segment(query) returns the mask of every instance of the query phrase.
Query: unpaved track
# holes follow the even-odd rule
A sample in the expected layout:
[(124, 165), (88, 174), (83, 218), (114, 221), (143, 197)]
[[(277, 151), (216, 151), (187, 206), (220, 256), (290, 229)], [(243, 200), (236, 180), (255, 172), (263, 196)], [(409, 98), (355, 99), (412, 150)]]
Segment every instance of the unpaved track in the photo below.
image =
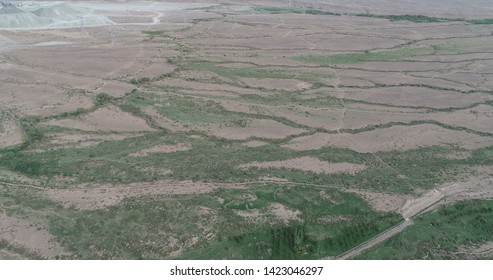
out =
[(358, 246), (336, 257), (336, 259), (349, 259), (360, 254), (365, 251), (387, 240), (393, 236), (401, 232), (409, 226), (413, 224), (413, 220), (409, 219), (395, 226), (380, 234)]
[[(454, 203), (461, 200), (482, 199), (493, 199), (493, 178), (487, 178), (482, 180), (477, 180), (466, 182), (461, 182), (434, 189), (415, 199), (408, 200), (401, 209), (401, 213), (405, 221), (393, 227), (355, 247), (339, 255), (334, 259), (350, 259), (375, 246), (387, 240), (403, 231), (409, 226), (413, 224), (413, 218), (420, 216), (420, 215), (431, 211), (442, 205)], [(332, 259), (331, 256), (325, 259)]]

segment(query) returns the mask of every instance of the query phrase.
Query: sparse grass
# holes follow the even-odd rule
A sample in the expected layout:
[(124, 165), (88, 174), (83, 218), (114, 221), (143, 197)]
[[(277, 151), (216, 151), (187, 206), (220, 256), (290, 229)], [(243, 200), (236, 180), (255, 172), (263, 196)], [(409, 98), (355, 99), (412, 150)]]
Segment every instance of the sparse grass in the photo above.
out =
[(409, 59), (415, 56), (433, 54), (433, 48), (429, 47), (420, 47), (418, 48), (403, 48), (395, 50), (374, 52), (363, 52), (343, 54), (327, 55), (309, 55), (294, 57), (293, 59), (304, 62), (327, 66), (341, 64), (354, 64), (367, 62), (388, 61), (400, 61)]
[(147, 77), (142, 77), (144, 78), (137, 79), (133, 78), (129, 81), (133, 84), (137, 86), (139, 86), (147, 84), (151, 81), (151, 78)]
[(487, 19), (469, 20), (462, 18), (450, 18), (432, 17), (421, 15), (414, 14), (396, 15), (385, 15), (365, 13), (353, 14), (350, 13), (346, 14), (336, 13), (319, 9), (306, 9), (302, 8), (258, 6), (253, 8), (253, 11), (260, 14), (306, 14), (315, 15), (338, 16), (346, 15), (347, 16), (352, 16), (373, 18), (386, 19), (390, 21), (407, 21), (415, 23), (430, 23), (453, 22), (463, 22), (471, 24), (493, 24), (493, 19)]
[(447, 55), (451, 54), (452, 55), (469, 53), (468, 52), (469, 45), (465, 44), (457, 45), (459, 44), (443, 44), (439, 45), (433, 45), (434, 54), (437, 55)]
[[(0, 240), (0, 255), (0, 259), (2, 259), (2, 252), (1, 251), (6, 251), (15, 255), (19, 257), (19, 259), (39, 260), (43, 258), (42, 257), (35, 253), (21, 246), (14, 245), (4, 240)], [(7, 255), (9, 259), (10, 259), (10, 255)]]
[(249, 78), (276, 78), (283, 79), (292, 78), (295, 76), (280, 70), (274, 70), (258, 69), (257, 67), (247, 68), (231, 68), (223, 67), (219, 64), (211, 62), (205, 61), (193, 61), (185, 64), (182, 68), (184, 70), (207, 71), (212, 72), (229, 79), (235, 81), (240, 77)]
[[(104, 209), (89, 211), (77, 211), (70, 208), (66, 209), (43, 197), (39, 191), (27, 190), (3, 189), (0, 200), (10, 215), (33, 221), (46, 227), (69, 252), (74, 252), (67, 258), (86, 259), (154, 259), (173, 258), (172, 251), (184, 253), (180, 258), (207, 259), (314, 259), (329, 255), (335, 255), (401, 221), (397, 214), (377, 214), (358, 196), (325, 187), (286, 186), (271, 184), (251, 186), (245, 189), (235, 190), (224, 189), (208, 194), (189, 196), (163, 197), (144, 197), (127, 199), (121, 204)], [(299, 220), (294, 220), (286, 224), (268, 209), (272, 203), (282, 204), (290, 211), (299, 211)], [(258, 220), (245, 219), (235, 213), (239, 210), (257, 210), (261, 216)], [(294, 242), (289, 238), (293, 233), (301, 240)], [(324, 197), (320, 196), (321, 190), (325, 193)]]
[(276, 7), (264, 7), (256, 6), (258, 7), (253, 7), (254, 12), (262, 14), (300, 14), (321, 15), (337, 15), (335, 16), (342, 15), (339, 13), (335, 13), (322, 10), (318, 9), (306, 9), (298, 8)]
[(244, 114), (227, 111), (217, 103), (211, 100), (206, 101), (190, 96), (181, 96), (176, 94), (162, 95), (148, 94), (150, 93), (143, 94), (136, 92), (128, 94), (124, 102), (124, 108), (128, 111), (136, 111), (145, 106), (153, 106), (162, 115), (167, 117), (172, 120), (177, 121), (181, 124), (187, 126), (207, 126), (213, 124), (220, 124), (225, 125), (229, 123), (241, 121), (250, 118)]
[(355, 16), (363, 17), (378, 18), (387, 19), (391, 21), (408, 21), (416, 23), (427, 23), (444, 22), (459, 21), (463, 21), (463, 19), (452, 19), (446, 18), (430, 17), (422, 15), (408, 15), (410, 14), (402, 15), (378, 15), (366, 13), (361, 13), (363, 14), (356, 14)]
[[(256, 187), (243, 191), (220, 191), (216, 195), (224, 200), (224, 207), (228, 210), (248, 212), (253, 210), (260, 214), (256, 221), (248, 218), (239, 218), (241, 223), (247, 226), (232, 229), (229, 235), (220, 236), (211, 242), (210, 246), (191, 251), (182, 258), (201, 259), (218, 259), (226, 257), (228, 259), (315, 259), (329, 255), (335, 255), (349, 248), (400, 221), (398, 215), (384, 215), (375, 213), (357, 196), (327, 188), (267, 185)], [(288, 225), (278, 221), (269, 209), (270, 203), (278, 203), (283, 205), (290, 211), (299, 211), (301, 221), (292, 220)], [(319, 196), (321, 191), (326, 192), (330, 199)], [(330, 222), (330, 217), (344, 217), (339, 220), (335, 219)]]
[(149, 40), (151, 40), (157, 37), (164, 37), (164, 32), (166, 31), (162, 31), (156, 30), (158, 31), (143, 31), (143, 33), (149, 36)]
[(392, 238), (380, 246), (369, 251), (358, 257), (360, 259), (461, 259), (465, 257), (464, 255), (459, 253), (459, 247), (464, 246), (478, 245), (493, 240), (493, 201), (489, 200), (478, 200), (474, 201), (469, 201), (459, 202), (453, 205), (443, 207), (435, 212), (416, 219), (414, 224), (402, 233)]
[(480, 24), (478, 25), (485, 24), (493, 24), (493, 19), (491, 18), (487, 19), (483, 19), (473, 20), (467, 20), (468, 23), (475, 24)]
[(270, 69), (266, 67), (234, 68), (224, 67), (220, 65), (224, 63), (215, 63), (207, 61), (188, 61), (180, 68), (183, 70), (203, 71), (212, 72), (225, 78), (237, 84), (241, 84), (240, 78), (253, 78), (264, 79), (268, 78), (273, 79), (297, 79), (301, 81), (312, 83), (316, 86), (320, 86), (323, 84), (323, 80), (333, 77), (332, 74), (323, 75), (318, 73), (294, 71), (292, 70), (286, 70)]
[[(21, 149), (0, 152), (2, 159), (0, 164), (3, 168), (46, 180), (58, 175), (64, 175), (76, 178), (81, 182), (110, 182), (119, 183), (165, 179), (213, 181), (249, 181), (256, 178), (269, 175), (288, 179), (294, 182), (335, 186), (347, 186), (397, 193), (411, 193), (413, 187), (428, 189), (435, 185), (452, 180), (461, 176), (461, 165), (484, 165), (491, 164), (491, 147), (475, 151), (472, 158), (461, 160), (449, 160), (440, 155), (455, 151), (457, 149), (433, 147), (403, 152), (381, 152), (374, 155), (359, 153), (345, 149), (333, 148), (324, 148), (314, 151), (295, 151), (281, 147), (284, 142), (280, 140), (272, 141), (267, 145), (255, 148), (249, 148), (242, 145), (242, 141), (233, 141), (205, 136), (200, 139), (192, 138), (185, 133), (176, 133), (156, 132), (119, 141), (109, 141), (87, 148), (74, 148), (25, 154)], [(334, 175), (327, 175), (283, 169), (253, 169), (243, 170), (236, 167), (242, 164), (254, 161), (263, 161), (284, 160), (303, 156), (311, 156), (331, 162), (344, 162), (366, 164), (368, 169), (355, 175), (338, 174)], [(154, 154), (137, 158), (128, 157), (129, 154), (163, 143), (175, 144), (180, 143), (190, 144), (194, 149), (164, 155)], [(167, 169), (172, 170), (172, 174), (163, 175), (149, 174), (143, 171), (147, 167)], [(177, 113), (168, 116), (183, 116), (184, 120), (197, 122), (202, 120), (192, 118), (185, 113)], [(238, 124), (232, 121), (229, 125), (241, 125), (243, 118), (237, 118)], [(383, 159), (384, 164), (376, 158)], [(179, 104), (179, 108), (186, 108)], [(235, 118), (228, 118), (229, 122)], [(208, 114), (202, 117), (207, 118)]]
[(248, 104), (252, 106), (260, 105), (267, 106), (286, 106), (293, 107), (297, 105), (302, 106), (314, 108), (343, 108), (343, 102), (339, 99), (329, 96), (322, 96), (318, 98), (304, 99), (297, 93), (287, 93), (268, 97), (265, 97), (257, 95), (242, 95), (235, 99), (243, 104)]

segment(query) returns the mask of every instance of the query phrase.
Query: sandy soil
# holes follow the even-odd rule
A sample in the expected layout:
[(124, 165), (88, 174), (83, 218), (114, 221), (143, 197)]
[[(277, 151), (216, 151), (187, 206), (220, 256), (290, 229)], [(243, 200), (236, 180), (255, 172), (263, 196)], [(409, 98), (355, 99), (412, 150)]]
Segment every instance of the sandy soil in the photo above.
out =
[(391, 127), (379, 129), (352, 134), (346, 133), (335, 134), (319, 133), (294, 139), (284, 146), (296, 150), (312, 150), (319, 149), (326, 146), (331, 146), (347, 148), (363, 153), (369, 153), (381, 151), (390, 151), (397, 150), (402, 151), (432, 146), (454, 146), (470, 150), (489, 146), (493, 144), (493, 140), (491, 137), (481, 136), (461, 131), (457, 131), (446, 129), (436, 125), (422, 124), (423, 125), (405, 126), (396, 125)]
[(71, 148), (80, 148), (89, 147), (97, 145), (106, 141), (113, 141), (122, 140), (126, 138), (131, 137), (138, 136), (135, 134), (84, 134), (78, 133), (62, 134), (57, 133), (53, 134), (49, 134), (45, 135), (46, 139), (46, 143), (43, 143), (37, 146), (37, 149), (46, 150), (58, 149)]
[(163, 176), (170, 175), (174, 172), (170, 169), (163, 168), (149, 167), (138, 167), (140, 166), (134, 168), (139, 171), (144, 172), (153, 176)]
[(95, 185), (91, 184), (78, 186), (70, 189), (55, 189), (47, 190), (46, 193), (49, 198), (61, 204), (65, 207), (74, 207), (79, 210), (91, 210), (104, 208), (121, 203), (124, 199), (132, 197), (149, 196), (197, 195), (198, 194), (209, 193), (221, 188), (242, 188), (245, 186), (233, 184), (219, 183), (215, 184), (211, 183), (196, 183), (189, 181), (160, 181), (151, 183), (135, 183), (127, 185)]
[(299, 158), (280, 161), (259, 162), (255, 162), (246, 164), (240, 166), (240, 168), (250, 168), (254, 167), (259, 168), (277, 168), (294, 169), (304, 171), (317, 173), (322, 174), (334, 174), (343, 173), (354, 174), (362, 171), (366, 169), (366, 166), (362, 164), (338, 163), (331, 163), (327, 162), (314, 158), (308, 156)]
[(231, 101), (227, 100), (223, 100), (218, 102), (224, 109), (229, 111), (249, 114), (253, 114), (257, 113), (255, 106), (241, 103), (242, 102)]
[(248, 86), (257, 88), (261, 88), (269, 90), (292, 91), (307, 89), (311, 87), (312, 85), (308, 83), (302, 82), (298, 80), (286, 79), (261, 79), (247, 78), (243, 78), (242, 81)]
[(401, 122), (408, 123), (414, 121), (423, 121), (430, 120), (453, 126), (464, 127), (472, 130), (491, 133), (493, 128), (489, 123), (492, 117), (492, 107), (487, 105), (480, 105), (469, 109), (455, 110), (451, 112), (430, 112), (420, 109), (408, 109), (404, 108), (400, 109), (375, 105), (353, 104), (349, 104), (345, 112), (342, 124), (344, 128), (354, 129), (363, 128), (372, 125), (384, 124), (391, 122)]
[[(432, 108), (436, 108), (440, 109), (447, 108), (462, 108), (466, 106), (493, 99), (491, 95), (479, 93), (469, 94), (459, 94), (453, 91), (439, 90), (417, 87), (392, 87), (365, 89), (347, 91), (344, 97), (351, 100), (366, 101), (364, 102), (386, 104), (398, 106), (406, 106)], [(332, 96), (339, 97), (340, 93), (333, 91), (328, 93)]]
[(2, 86), (0, 88), (0, 107), (5, 108), (19, 110), (21, 114), (39, 116), (45, 116), (74, 111), (79, 108), (83, 108), (87, 109), (93, 106), (92, 100), (89, 97), (81, 95), (68, 95), (65, 90), (57, 86), (42, 84), (28, 84), (6, 83), (2, 82)]
[(455, 112), (447, 114), (430, 114), (429, 118), (443, 123), (455, 126), (460, 126), (468, 128), (473, 130), (491, 133), (493, 133), (493, 127), (492, 123), (493, 115), (493, 107), (488, 105), (480, 105), (473, 108), (455, 111)]
[(301, 217), (300, 217), (302, 213), (298, 210), (294, 211), (279, 203), (272, 203), (267, 208), (270, 215), (271, 215), (275, 218), (280, 221), (284, 224), (287, 225), (293, 222), (300, 222), (302, 221)]
[(96, 93), (105, 93), (113, 97), (121, 97), (125, 95), (125, 93), (131, 92), (132, 90), (137, 88), (134, 85), (127, 83), (116, 81), (107, 81), (103, 83), (103, 85), (97, 88)]
[(280, 49), (288, 50), (311, 49), (318, 48), (322, 50), (333, 51), (360, 51), (368, 49), (381, 48), (391, 48), (404, 42), (401, 40), (395, 39), (371, 38), (364, 36), (346, 36), (337, 34), (309, 35), (305, 35), (303, 40), (292, 40), (292, 38), (282, 36), (285, 32), (274, 36), (258, 38), (250, 38), (246, 39), (242, 38), (235, 39), (225, 38), (221, 38), (221, 41), (216, 38), (196, 38), (185, 40), (187, 43), (200, 46), (205, 45), (210, 47), (213, 46), (221, 47), (222, 46), (245, 47), (267, 51), (271, 50)]
[(149, 63), (149, 65), (133, 76), (136, 78), (151, 78), (160, 77), (161, 75), (165, 75), (173, 72), (176, 68), (176, 66), (168, 64), (166, 60), (167, 59), (157, 59), (153, 61)]
[[(454, 81), (450, 79), (450, 80), (437, 79), (437, 77), (431, 78), (419, 77), (411, 76), (406, 73), (400, 72), (385, 72), (365, 71), (351, 69), (339, 71), (337, 73), (341, 79), (359, 79), (368, 81), (374, 84), (380, 84), (389, 86), (410, 85), (423, 85), (446, 89), (452, 89), (464, 91), (469, 91), (474, 89), (474, 88), (464, 83)], [(436, 55), (432, 56), (436, 58)]]
[(0, 122), (0, 149), (18, 145), (24, 142), (24, 133), (15, 120), (11, 119), (7, 119)]
[(258, 141), (256, 140), (252, 140), (254, 141), (249, 141), (242, 144), (243, 145), (247, 147), (253, 148), (263, 146), (267, 144), (266, 142)]
[(493, 128), (489, 123), (492, 117), (492, 107), (488, 105), (479, 105), (472, 108), (455, 110), (448, 112), (433, 112), (423, 109), (400, 108), (376, 105), (353, 103), (348, 103), (345, 108), (313, 109), (301, 106), (294, 106), (289, 110), (282, 108), (266, 108), (260, 107), (258, 111), (266, 112), (278, 116), (284, 117), (294, 122), (312, 127), (321, 127), (329, 130), (348, 129), (357, 129), (394, 122), (409, 123), (413, 121), (434, 121), (449, 125), (456, 127), (464, 127), (475, 131), (491, 133)]
[(412, 197), (408, 195), (399, 195), (383, 193), (373, 192), (366, 190), (348, 189), (347, 191), (351, 193), (355, 193), (361, 197), (371, 205), (374, 210), (381, 212), (398, 212), (403, 206), (406, 202), (406, 201)]
[(108, 107), (101, 108), (78, 119), (70, 119), (54, 120), (46, 122), (45, 124), (50, 125), (71, 128), (88, 131), (111, 131), (128, 132), (151, 131), (155, 130), (149, 126), (144, 120), (122, 111), (118, 108), (114, 106), (106, 106)]
[(8, 242), (16, 246), (21, 246), (47, 259), (54, 258), (55, 256), (63, 254), (63, 251), (59, 244), (55, 241), (53, 236), (45, 229), (30, 221), (24, 220), (9, 216), (4, 213), (0, 213), (0, 239)]
[[(104, 48), (89, 48), (81, 46), (75, 46), (69, 47), (39, 48), (34, 56), (30, 50), (18, 50), (11, 52), (20, 62), (29, 65), (38, 65), (50, 68), (58, 72), (66, 73), (86, 77), (100, 78), (105, 76), (110, 77), (124, 77), (138, 72), (146, 67), (151, 61), (152, 57), (156, 51), (155, 49), (147, 49), (135, 44), (132, 45), (112, 47), (111, 51)], [(77, 60), (72, 59), (74, 51), (79, 55)]]
[(257, 209), (253, 209), (251, 210), (238, 210), (234, 211), (235, 214), (247, 220), (252, 220), (252, 221), (257, 223), (261, 221), (259, 220), (265, 217), (265, 214), (261, 212)]
[(101, 80), (94, 78), (49, 71), (42, 65), (25, 65), (16, 61), (7, 61), (2, 61), (2, 65), (0, 67), (0, 73), (2, 74), (0, 78), (1, 81), (16, 84), (33, 84), (37, 86), (45, 84), (67, 88), (75, 88), (85, 90), (89, 90), (97, 85)]

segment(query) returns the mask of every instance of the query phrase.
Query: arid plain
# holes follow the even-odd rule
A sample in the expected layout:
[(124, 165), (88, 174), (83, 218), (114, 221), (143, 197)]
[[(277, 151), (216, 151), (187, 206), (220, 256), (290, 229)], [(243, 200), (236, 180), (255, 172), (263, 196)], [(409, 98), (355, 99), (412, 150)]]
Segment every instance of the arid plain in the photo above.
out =
[(413, 1), (314, 1), (210, 1), (197, 3), (109, 1), (78, 1), (12, 2), (0, 9), (0, 259), (319, 259), (324, 258), (403, 259), (492, 259), (493, 251), (493, 11), (487, 1)]

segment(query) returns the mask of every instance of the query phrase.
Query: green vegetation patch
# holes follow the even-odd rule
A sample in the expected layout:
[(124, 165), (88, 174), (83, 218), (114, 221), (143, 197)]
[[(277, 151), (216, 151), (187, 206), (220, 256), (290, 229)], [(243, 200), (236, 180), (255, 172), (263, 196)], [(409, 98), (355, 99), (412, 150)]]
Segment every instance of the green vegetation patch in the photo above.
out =
[(418, 48), (403, 48), (389, 51), (369, 52), (364, 52), (329, 55), (309, 55), (294, 57), (293, 59), (304, 62), (316, 64), (324, 66), (328, 66), (336, 64), (354, 64), (367, 62), (390, 61), (399, 61), (411, 58), (416, 56), (433, 54), (433, 48), (429, 47), (420, 47)]
[(465, 257), (463, 254), (458, 254), (460, 246), (472, 246), (491, 241), (493, 240), (493, 201), (489, 200), (476, 200), (470, 201), (459, 202), (453, 205), (443, 207), (433, 213), (424, 216), (415, 220), (415, 223), (402, 233), (392, 238), (382, 245), (363, 254), (357, 259), (461, 259)]
[[(263, 184), (240, 189), (221, 189), (213, 193), (170, 197), (146, 196), (126, 199), (120, 204), (97, 210), (83, 211), (63, 207), (45, 198), (40, 191), (29, 189), (2, 188), (0, 200), (8, 214), (46, 227), (68, 253), (64, 258), (87, 259), (160, 259), (171, 258), (194, 259), (315, 259), (329, 255), (336, 255), (356, 245), (401, 221), (398, 214), (380, 214), (373, 211), (366, 202), (356, 195), (342, 192), (332, 188)], [(272, 208), (280, 206), (286, 211), (296, 214), (285, 219), (283, 212), (277, 212)], [(253, 218), (240, 214), (250, 212), (259, 214)]]
[(451, 18), (431, 17), (423, 15), (403, 14), (405, 15), (385, 15), (365, 13), (353, 14), (344, 14), (326, 11), (318, 9), (306, 9), (300, 8), (282, 7), (278, 7), (258, 6), (253, 8), (253, 12), (261, 14), (300, 14), (323, 15), (336, 16), (347, 15), (352, 16), (373, 18), (386, 19), (390, 21), (407, 21), (415, 23), (431, 23), (454, 22), (463, 22), (471, 24), (493, 24), (493, 19), (483, 19), (469, 20), (462, 18)]
[(284, 71), (279, 70), (263, 69), (259, 69), (258, 67), (246, 68), (233, 68), (223, 67), (215, 63), (206, 61), (194, 61), (188, 63), (184, 65), (182, 69), (184, 70), (207, 71), (212, 72), (224, 77), (228, 78), (232, 80), (236, 80), (240, 77), (249, 78), (270, 78), (285, 79), (294, 78), (294, 74), (290, 74)]
[(183, 61), (184, 64), (181, 69), (184, 70), (189, 70), (211, 72), (228, 79), (236, 84), (242, 84), (239, 78), (278, 79), (295, 79), (313, 84), (317, 87), (319, 87), (323, 84), (323, 80), (333, 77), (333, 75), (310, 72), (302, 72), (298, 71), (273, 69), (258, 66), (247, 68), (233, 68), (220, 66), (224, 63), (217, 63), (206, 61)]
[(335, 16), (342, 15), (339, 13), (335, 13), (317, 9), (304, 9), (300, 8), (278, 7), (270, 7), (264, 6), (266, 7), (256, 6), (258, 7), (253, 7), (253, 11), (256, 13), (265, 14), (301, 14), (322, 15), (337, 15)]
[(408, 21), (416, 23), (427, 23), (444, 22), (459, 21), (463, 21), (463, 19), (454, 19), (444, 18), (430, 17), (422, 15), (408, 15), (410, 14), (402, 15), (379, 15), (364, 13), (360, 13), (362, 14), (356, 14), (355, 16), (363, 17), (378, 18), (387, 19), (391, 21)]
[(157, 30), (155, 31), (143, 31), (143, 33), (149, 36), (149, 40), (151, 40), (157, 37), (164, 37), (164, 35), (165, 31), (161, 31)]
[[(399, 222), (401, 218), (396, 214), (377, 214), (360, 198), (353, 194), (344, 193), (331, 188), (317, 187), (287, 186), (266, 185), (243, 190), (224, 190), (217, 192), (215, 196), (220, 197), (226, 210), (237, 216), (238, 223), (246, 226), (237, 225), (226, 235), (219, 236), (205, 248), (193, 250), (185, 254), (182, 258), (204, 259), (316, 259), (330, 255), (336, 255), (373, 236)], [(286, 211), (300, 214), (297, 218), (284, 222), (271, 210), (280, 205)]]
[[(327, 147), (312, 151), (296, 151), (281, 147), (283, 140), (270, 140), (268, 144), (260, 147), (250, 148), (243, 145), (243, 141), (232, 141), (203, 135), (199, 138), (195, 138), (196, 133), (177, 133), (155, 132), (118, 141), (107, 141), (95, 146), (84, 148), (71, 148), (40, 152), (26, 153), (19, 149), (0, 152), (0, 167), (35, 178), (49, 181), (60, 175), (76, 178), (78, 182), (103, 182), (124, 183), (162, 179), (241, 182), (254, 180), (263, 176), (270, 176), (282, 178), (301, 183), (368, 189), (394, 193), (413, 193), (415, 188), (428, 189), (438, 184), (451, 181), (460, 177), (465, 166), (484, 165), (492, 164), (491, 147), (475, 151), (471, 158), (452, 160), (448, 159), (443, 155), (458, 151), (454, 148), (433, 147), (401, 152), (382, 152), (374, 154), (364, 154), (341, 148)], [(330, 162), (344, 162), (367, 165), (367, 169), (357, 174), (320, 174), (290, 169), (268, 168), (260, 168), (240, 169), (239, 165), (254, 162), (285, 160), (304, 156), (309, 156)], [(140, 157), (132, 157), (128, 155), (161, 144), (173, 145), (178, 143), (189, 144), (193, 149), (184, 151), (162, 154), (158, 153)], [(155, 174), (146, 170), (150, 169), (171, 170), (170, 174)], [(231, 124), (241, 126), (243, 123)]]
[(222, 124), (226, 125), (251, 118), (244, 114), (227, 111), (215, 101), (209, 100), (205, 101), (201, 99), (191, 96), (183, 96), (175, 94), (160, 95), (147, 93), (143, 94), (138, 92), (132, 92), (127, 95), (121, 108), (135, 114), (140, 114), (140, 108), (148, 106), (153, 106), (162, 115), (183, 125), (196, 125), (205, 126), (217, 124)]

